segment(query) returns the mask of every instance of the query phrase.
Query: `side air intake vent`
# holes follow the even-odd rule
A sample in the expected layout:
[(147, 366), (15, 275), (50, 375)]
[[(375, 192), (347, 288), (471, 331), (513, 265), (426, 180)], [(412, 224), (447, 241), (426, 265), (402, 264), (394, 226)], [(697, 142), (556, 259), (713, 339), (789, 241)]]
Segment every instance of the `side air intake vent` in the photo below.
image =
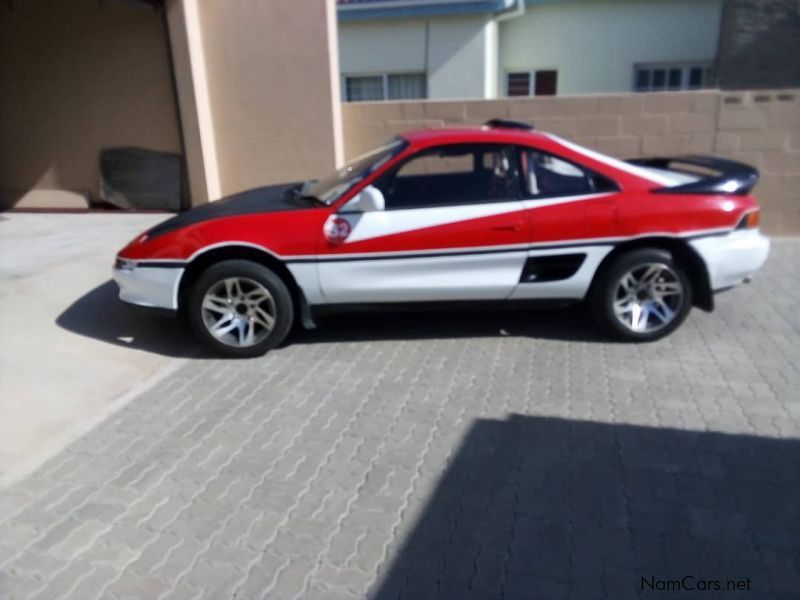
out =
[(533, 124), (520, 121), (504, 119), (491, 119), (485, 122), (485, 126), (492, 128), (498, 128), (511, 129), (526, 130), (530, 131), (535, 129)]

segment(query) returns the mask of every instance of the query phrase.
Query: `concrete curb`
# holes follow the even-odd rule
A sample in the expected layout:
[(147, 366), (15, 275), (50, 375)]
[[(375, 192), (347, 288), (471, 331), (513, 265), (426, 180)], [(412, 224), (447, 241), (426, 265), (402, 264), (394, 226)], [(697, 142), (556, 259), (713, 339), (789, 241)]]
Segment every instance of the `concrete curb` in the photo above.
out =
[(85, 435), (123, 408), (136, 398), (179, 370), (189, 362), (190, 358), (183, 358), (174, 360), (164, 367), (156, 371), (130, 389), (123, 393), (111, 402), (99, 413), (73, 427), (67, 429), (59, 435), (52, 439), (35, 454), (8, 472), (0, 475), (0, 490), (8, 487), (24, 479), (61, 452), (74, 441)]

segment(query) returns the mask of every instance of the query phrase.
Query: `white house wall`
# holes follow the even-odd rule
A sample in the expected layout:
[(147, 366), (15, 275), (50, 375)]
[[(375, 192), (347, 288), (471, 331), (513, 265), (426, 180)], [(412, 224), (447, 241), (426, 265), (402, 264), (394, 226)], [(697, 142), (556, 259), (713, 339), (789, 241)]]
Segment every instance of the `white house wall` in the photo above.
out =
[(459, 17), (438, 17), (427, 19), (400, 19), (346, 22), (339, 22), (339, 44), (340, 70), (342, 75), (373, 74), (411, 72), (428, 72), (428, 98), (481, 98), (487, 96), (487, 89), (494, 87), (493, 73), (487, 73), (487, 66), (496, 64), (495, 60), (487, 60), (487, 54), (494, 51), (492, 44), (492, 26), (488, 14)]
[(338, 27), (340, 70), (343, 75), (364, 74), (376, 74), (394, 72), (421, 72), (425, 70), (425, 21), (421, 20), (392, 19), (388, 20), (346, 22), (340, 21)]
[(632, 91), (633, 69), (635, 63), (682, 61), (713, 61), (716, 55), (722, 0), (587, 0), (582, 2), (553, 2), (528, 5), (525, 15), (499, 24), (499, 63), (500, 95), (504, 94), (506, 73), (510, 71), (530, 71), (538, 69), (558, 69), (558, 95), (620, 91)]
[(487, 36), (487, 23), (490, 19), (486, 16), (440, 19), (430, 20), (429, 52), (429, 77), (428, 81), (430, 98), (485, 98), (486, 86), (486, 77), (485, 68), (490, 36)]
[(496, 20), (492, 19), (486, 21), (484, 32), (485, 40), (484, 69), (484, 98), (496, 98), (498, 94), (498, 41), (498, 36), (499, 26)]

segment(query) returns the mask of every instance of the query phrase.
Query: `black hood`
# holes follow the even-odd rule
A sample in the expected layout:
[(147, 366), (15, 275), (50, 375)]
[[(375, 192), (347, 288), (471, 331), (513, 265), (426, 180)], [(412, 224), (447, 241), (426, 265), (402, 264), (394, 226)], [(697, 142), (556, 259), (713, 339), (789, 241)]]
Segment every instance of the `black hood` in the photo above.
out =
[(177, 215), (155, 226), (146, 233), (151, 238), (185, 227), (206, 221), (220, 218), (250, 214), (311, 209), (320, 206), (314, 200), (300, 196), (296, 192), (303, 183), (297, 182), (251, 189), (198, 207)]

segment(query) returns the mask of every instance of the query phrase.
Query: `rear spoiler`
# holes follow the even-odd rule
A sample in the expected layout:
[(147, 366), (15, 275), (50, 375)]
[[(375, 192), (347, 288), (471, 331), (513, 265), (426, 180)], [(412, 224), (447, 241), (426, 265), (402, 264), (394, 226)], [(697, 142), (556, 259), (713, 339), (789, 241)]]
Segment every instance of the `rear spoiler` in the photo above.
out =
[[(689, 175), (700, 176), (699, 180), (687, 183), (655, 189), (653, 193), (682, 194), (718, 194), (745, 195), (749, 193), (756, 184), (759, 178), (758, 170), (745, 164), (730, 160), (707, 156), (685, 155), (686, 156), (640, 158), (627, 160), (631, 164), (646, 167), (669, 170)], [(692, 169), (681, 168), (681, 165), (714, 172), (715, 174), (705, 176)]]

